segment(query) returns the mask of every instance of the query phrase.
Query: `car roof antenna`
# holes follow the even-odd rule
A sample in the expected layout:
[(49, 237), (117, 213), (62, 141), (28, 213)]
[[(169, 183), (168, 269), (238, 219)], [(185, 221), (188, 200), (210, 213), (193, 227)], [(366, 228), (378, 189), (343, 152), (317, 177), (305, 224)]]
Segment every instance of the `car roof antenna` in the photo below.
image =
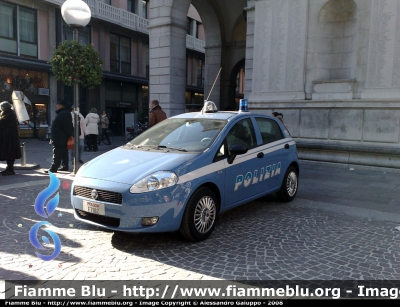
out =
[(220, 67), (220, 68), (212, 86), (211, 90), (210, 90), (209, 94), (204, 102), (204, 105), (202, 109), (202, 114), (207, 113), (213, 113), (218, 111), (214, 103), (208, 100), (212, 92), (218, 78), (222, 69), (222, 67)]

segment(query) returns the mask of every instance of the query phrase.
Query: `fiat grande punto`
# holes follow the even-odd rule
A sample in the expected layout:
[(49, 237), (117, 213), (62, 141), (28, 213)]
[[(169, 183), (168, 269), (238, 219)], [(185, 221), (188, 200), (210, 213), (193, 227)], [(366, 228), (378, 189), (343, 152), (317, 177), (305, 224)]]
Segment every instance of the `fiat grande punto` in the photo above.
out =
[(200, 113), (186, 113), (166, 119), (141, 134), (131, 141), (120, 147), (105, 153), (85, 164), (80, 168), (72, 184), (71, 197), (74, 215), (77, 220), (116, 231), (131, 232), (169, 232), (178, 231), (185, 237), (191, 240), (198, 241), (208, 238), (214, 230), (218, 214), (271, 193), (275, 193), (280, 200), (286, 202), (291, 201), (295, 198), (298, 188), (299, 169), (296, 144), (280, 120), (271, 116), (249, 112), (246, 105), (241, 105), (241, 110), (236, 112), (227, 111), (219, 112), (213, 102), (206, 102)]

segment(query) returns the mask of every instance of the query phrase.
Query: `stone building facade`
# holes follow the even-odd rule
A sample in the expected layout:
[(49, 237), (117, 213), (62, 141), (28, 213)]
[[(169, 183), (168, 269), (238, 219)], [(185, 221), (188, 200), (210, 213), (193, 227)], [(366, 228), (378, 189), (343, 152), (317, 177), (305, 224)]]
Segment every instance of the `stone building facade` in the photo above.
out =
[(184, 21), (190, 2), (196, 7), (204, 24), (206, 65), (205, 70), (205, 96), (207, 97), (221, 67), (221, 73), (209, 97), (222, 107), (234, 104), (231, 93), (240, 62), (245, 68), (245, 95), (252, 110), (268, 114), (275, 110), (283, 113), (285, 123), (298, 144), (300, 158), (305, 159), (354, 165), (400, 168), (400, 0), (229, 0), (172, 0), (150, 2), (149, 36), (150, 44), (150, 99), (156, 98), (169, 105), (169, 116), (183, 112), (183, 81), (184, 54), (177, 51), (184, 49)]

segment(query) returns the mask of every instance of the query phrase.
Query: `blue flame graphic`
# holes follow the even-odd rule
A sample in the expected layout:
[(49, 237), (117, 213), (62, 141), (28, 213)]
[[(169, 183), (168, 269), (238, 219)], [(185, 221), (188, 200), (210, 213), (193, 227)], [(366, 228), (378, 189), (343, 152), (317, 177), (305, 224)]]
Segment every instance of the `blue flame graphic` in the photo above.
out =
[(58, 205), (59, 201), (59, 193), (56, 194), (53, 198), (48, 201), (46, 208), (47, 213), (46, 215), (45, 208), (45, 203), (48, 198), (59, 189), (60, 183), (59, 179), (53, 174), (49, 172), (50, 179), (50, 183), (48, 187), (39, 193), (35, 201), (35, 203), (34, 207), (37, 214), (45, 218), (48, 218), (55, 210)]
[[(53, 254), (49, 255), (43, 255), (37, 252), (34, 253), (40, 258), (45, 261), (49, 261), (54, 259), (55, 258), (60, 254), (61, 248), (61, 243), (59, 237), (55, 233), (50, 230), (43, 229), (51, 236), (51, 237), (54, 243), (54, 250)], [(35, 224), (31, 229), (29, 233), (29, 239), (32, 245), (37, 248), (42, 250), (46, 250), (45, 249), (38, 240), (37, 238), (37, 234), (39, 229), (42, 225), (51, 225), (50, 223), (46, 221), (42, 221)], [(45, 243), (49, 242), (48, 238), (42, 235), (42, 239), (46, 242)]]

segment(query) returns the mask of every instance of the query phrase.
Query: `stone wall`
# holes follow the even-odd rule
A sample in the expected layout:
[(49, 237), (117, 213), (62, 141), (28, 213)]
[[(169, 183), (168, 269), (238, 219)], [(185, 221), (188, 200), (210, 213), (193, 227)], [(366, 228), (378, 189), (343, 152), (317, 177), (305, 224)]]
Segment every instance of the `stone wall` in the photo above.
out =
[[(400, 0), (346, 0), (342, 1), (326, 0), (294, 1), (289, 7), (285, 1), (258, 0), (255, 5), (254, 44), (252, 91), (249, 97), (249, 104), (252, 109), (268, 114), (275, 110), (284, 113), (284, 121), (298, 145), (299, 158), (308, 160), (393, 168), (400, 168)], [(296, 5), (297, 18), (291, 18), (291, 5)]]
[(298, 145), (299, 158), (309, 160), (360, 165), (394, 168), (400, 168), (400, 101), (387, 101), (381, 102), (374, 100), (370, 101), (364, 100), (339, 101), (335, 102), (303, 100), (305, 101), (272, 103), (264, 104), (253, 104), (252, 108), (264, 114), (270, 114), (274, 111), (278, 111), (284, 114), (284, 121), (291, 134), (295, 139)]

